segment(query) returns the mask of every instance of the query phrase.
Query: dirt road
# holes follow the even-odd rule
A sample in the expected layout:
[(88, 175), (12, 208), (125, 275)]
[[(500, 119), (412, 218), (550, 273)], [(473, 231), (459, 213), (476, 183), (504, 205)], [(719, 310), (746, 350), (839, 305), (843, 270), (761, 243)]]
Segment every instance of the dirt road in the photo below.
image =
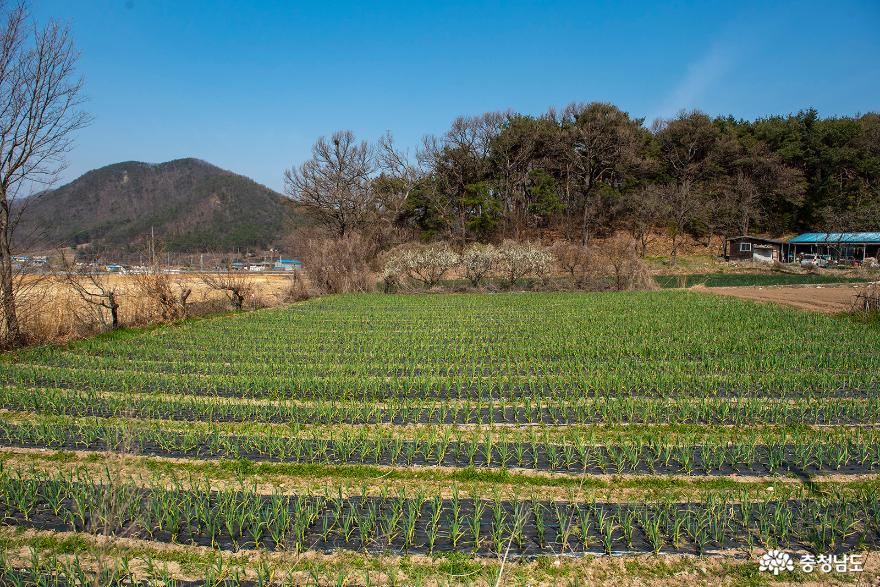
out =
[(851, 309), (855, 296), (865, 288), (865, 284), (817, 285), (748, 287), (720, 287), (710, 288), (699, 286), (690, 289), (711, 294), (731, 296), (758, 301), (774, 303), (824, 313), (834, 313), (843, 312)]

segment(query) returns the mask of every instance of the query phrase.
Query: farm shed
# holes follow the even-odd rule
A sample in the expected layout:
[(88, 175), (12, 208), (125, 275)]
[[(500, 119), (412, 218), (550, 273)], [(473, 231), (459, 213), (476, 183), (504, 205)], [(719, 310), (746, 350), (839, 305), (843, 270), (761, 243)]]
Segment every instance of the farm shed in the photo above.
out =
[(870, 257), (877, 258), (880, 253), (880, 232), (851, 232), (849, 233), (805, 233), (790, 239), (787, 243), (792, 260), (798, 255), (807, 254), (829, 255), (834, 260), (864, 261), (864, 259)]
[(783, 261), (782, 252), (784, 241), (747, 235), (726, 238), (724, 246), (724, 258), (728, 261), (741, 261), (776, 262)]

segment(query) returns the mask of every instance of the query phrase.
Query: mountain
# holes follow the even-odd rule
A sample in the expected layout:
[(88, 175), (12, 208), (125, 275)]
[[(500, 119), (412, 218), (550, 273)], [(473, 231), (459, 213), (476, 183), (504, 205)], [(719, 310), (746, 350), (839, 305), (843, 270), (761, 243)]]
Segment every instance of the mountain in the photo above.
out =
[(228, 251), (247, 248), (266, 248), (279, 240), (288, 229), (301, 221), (288, 200), (281, 195), (249, 179), (197, 159), (187, 158), (156, 164), (137, 162), (123, 162), (96, 169), (63, 186), (27, 199), (27, 209), (15, 234), (36, 235), (41, 246), (77, 245), (87, 243), (99, 248), (123, 250), (142, 248), (153, 228), (160, 244), (168, 251)]

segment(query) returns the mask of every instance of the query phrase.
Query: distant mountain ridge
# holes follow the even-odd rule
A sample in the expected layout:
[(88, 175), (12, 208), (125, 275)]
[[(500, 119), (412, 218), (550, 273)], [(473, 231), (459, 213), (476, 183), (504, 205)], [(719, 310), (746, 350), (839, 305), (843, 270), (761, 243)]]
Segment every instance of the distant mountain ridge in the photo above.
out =
[(16, 232), (43, 246), (68, 246), (89, 243), (98, 248), (132, 250), (143, 246), (152, 229), (163, 247), (170, 251), (227, 251), (246, 248), (266, 248), (277, 242), (289, 228), (302, 220), (285, 197), (250, 179), (193, 157), (156, 164), (131, 161), (113, 164), (90, 171), (70, 183), (32, 198)]

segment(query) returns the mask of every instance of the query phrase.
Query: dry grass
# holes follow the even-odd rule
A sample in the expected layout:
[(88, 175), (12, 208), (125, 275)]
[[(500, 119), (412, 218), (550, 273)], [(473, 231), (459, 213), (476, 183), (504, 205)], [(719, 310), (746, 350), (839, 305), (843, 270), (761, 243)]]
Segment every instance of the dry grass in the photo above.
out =
[[(107, 329), (108, 319), (105, 309), (86, 303), (61, 277), (37, 277), (24, 278), (18, 305), (20, 319), (29, 341), (34, 344), (65, 341), (95, 334)], [(161, 305), (138, 286), (137, 275), (107, 275), (100, 277), (105, 284), (116, 289), (119, 306), (120, 326), (135, 327), (161, 322), (163, 318)], [(225, 311), (230, 308), (223, 293), (210, 288), (196, 275), (170, 275), (174, 285), (193, 289), (187, 304), (187, 316), (196, 316)], [(293, 279), (289, 275), (247, 275), (253, 283), (253, 292), (245, 304), (246, 308), (272, 307), (287, 302)]]

